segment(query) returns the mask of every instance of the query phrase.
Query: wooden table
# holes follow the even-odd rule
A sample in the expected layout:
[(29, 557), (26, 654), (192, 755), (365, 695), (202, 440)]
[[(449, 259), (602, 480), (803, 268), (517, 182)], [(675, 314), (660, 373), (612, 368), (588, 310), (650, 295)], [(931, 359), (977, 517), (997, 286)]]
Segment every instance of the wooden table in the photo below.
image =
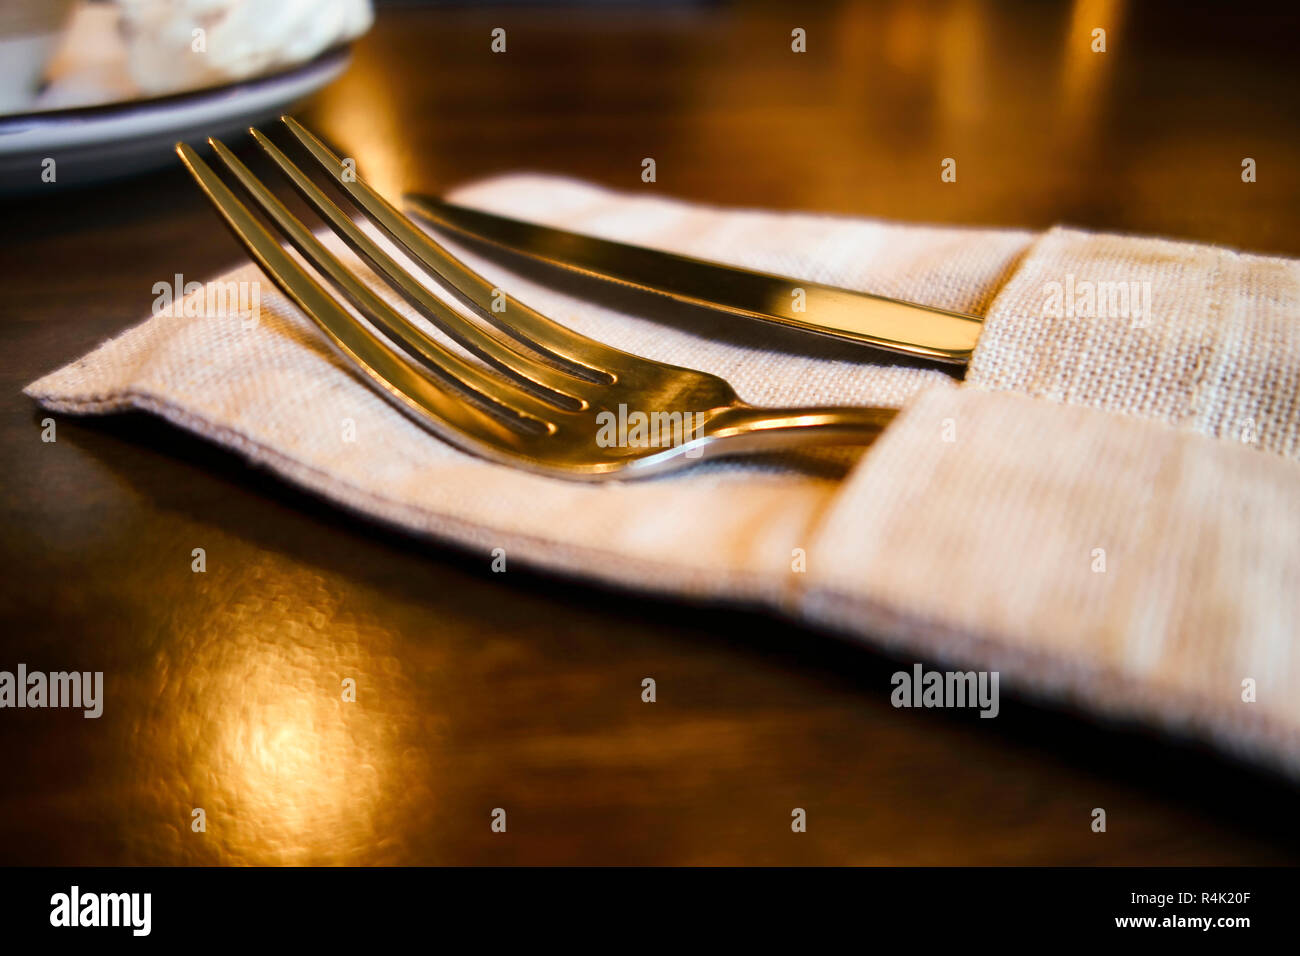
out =
[[(86, 190), (58, 189), (5, 207), (0, 334), (4, 668), (103, 670), (108, 701), (99, 721), (66, 711), (0, 710), (0, 861), (31, 863), (671, 863), (1092, 864), (1271, 863), (1300, 861), (1292, 786), (1183, 744), (1006, 699), (997, 722), (889, 706), (889, 677), (900, 661), (757, 613), (663, 603), (528, 574), (493, 575), (483, 558), (379, 530), (245, 466), (241, 461), (145, 415), (58, 421), (57, 443), (41, 442), (42, 417), (19, 388), (147, 316), (154, 282), (210, 277), (244, 258), (181, 171)], [(555, 171), (633, 190), (645, 156), (657, 159), (658, 192), (704, 201), (928, 221), (1044, 228), (1056, 222), (1198, 239), (1282, 254), (1300, 255), (1300, 147), (1293, 16), (1211, 16), (1153, 4), (914, 4), (803, 5), (601, 10), (384, 10), (347, 74), (301, 112), (387, 194), (519, 169)], [(339, 701), (341, 678), (359, 677), (358, 703)], [(640, 680), (657, 677), (659, 702), (641, 703)], [(1108, 833), (1090, 832), (1091, 808), (1107, 808)], [(507, 28), (507, 53), (490, 53), (489, 31)], [(791, 808), (807, 809), (808, 833), (791, 833)], [(1108, 29), (1105, 54), (1088, 49), (1094, 25)], [(939, 182), (943, 158), (957, 159), (958, 183)], [(490, 813), (507, 808), (508, 834), (490, 832)], [(792, 28), (807, 30), (807, 53), (790, 51)], [(194, 547), (206, 548), (207, 574), (191, 573)], [(1241, 182), (1244, 157), (1257, 160), (1258, 182)], [(190, 827), (197, 807), (206, 810), (207, 832)]]

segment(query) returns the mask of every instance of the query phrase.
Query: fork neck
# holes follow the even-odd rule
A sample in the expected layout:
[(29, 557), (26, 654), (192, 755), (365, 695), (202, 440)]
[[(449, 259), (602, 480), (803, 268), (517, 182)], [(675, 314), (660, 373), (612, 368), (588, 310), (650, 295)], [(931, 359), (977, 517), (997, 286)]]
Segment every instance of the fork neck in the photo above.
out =
[(812, 406), (785, 408), (769, 408), (740, 404), (726, 408), (710, 419), (707, 430), (709, 437), (723, 443), (729, 451), (778, 450), (821, 445), (870, 444), (897, 414), (897, 409), (872, 407)]

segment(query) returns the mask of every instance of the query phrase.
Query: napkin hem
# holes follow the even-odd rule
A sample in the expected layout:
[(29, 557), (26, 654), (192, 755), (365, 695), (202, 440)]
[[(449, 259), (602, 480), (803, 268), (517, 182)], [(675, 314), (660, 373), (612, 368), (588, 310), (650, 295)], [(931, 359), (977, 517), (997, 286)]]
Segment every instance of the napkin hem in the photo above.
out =
[[(749, 572), (685, 566), (631, 557), (617, 550), (588, 548), (525, 533), (466, 522), (369, 491), (284, 454), (237, 429), (216, 424), (148, 391), (130, 388), (111, 398), (60, 399), (39, 390), (42, 378), (22, 390), (46, 410), (83, 417), (137, 411), (155, 415), (173, 425), (242, 457), (251, 466), (263, 468), (288, 484), (308, 492), (321, 501), (417, 538), (423, 537), (470, 552), (480, 547), (490, 559), (492, 548), (505, 547), (508, 560), (516, 560), (539, 572), (557, 573), (629, 592), (686, 597), (690, 600), (754, 605), (788, 614), (798, 601), (787, 589), (773, 593), (773, 572)], [(648, 578), (656, 583), (647, 586), (634, 583)]]

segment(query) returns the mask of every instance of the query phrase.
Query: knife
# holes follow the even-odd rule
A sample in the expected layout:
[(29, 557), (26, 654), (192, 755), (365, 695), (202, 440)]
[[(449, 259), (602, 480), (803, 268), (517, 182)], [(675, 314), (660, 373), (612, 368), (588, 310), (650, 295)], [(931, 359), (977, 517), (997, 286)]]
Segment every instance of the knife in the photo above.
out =
[(968, 363), (983, 324), (980, 318), (890, 298), (750, 270), (521, 221), (450, 203), (434, 197), (406, 194), (407, 210), (434, 226), (582, 274), (669, 296), (676, 300), (738, 316), (781, 325), (894, 352), (949, 363)]

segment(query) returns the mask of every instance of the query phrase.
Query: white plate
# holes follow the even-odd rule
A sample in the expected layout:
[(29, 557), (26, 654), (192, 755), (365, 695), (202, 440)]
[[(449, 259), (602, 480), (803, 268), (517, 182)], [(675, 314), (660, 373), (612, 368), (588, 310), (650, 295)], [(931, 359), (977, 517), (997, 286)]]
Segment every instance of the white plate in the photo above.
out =
[(0, 194), (24, 193), (52, 188), (41, 176), (53, 158), (56, 184), (81, 184), (102, 181), (178, 163), (173, 145), (183, 139), (198, 148), (208, 136), (227, 136), (275, 116), (336, 78), (348, 64), (347, 48), (337, 48), (291, 70), (235, 84), (153, 99), (90, 107), (0, 117)]

